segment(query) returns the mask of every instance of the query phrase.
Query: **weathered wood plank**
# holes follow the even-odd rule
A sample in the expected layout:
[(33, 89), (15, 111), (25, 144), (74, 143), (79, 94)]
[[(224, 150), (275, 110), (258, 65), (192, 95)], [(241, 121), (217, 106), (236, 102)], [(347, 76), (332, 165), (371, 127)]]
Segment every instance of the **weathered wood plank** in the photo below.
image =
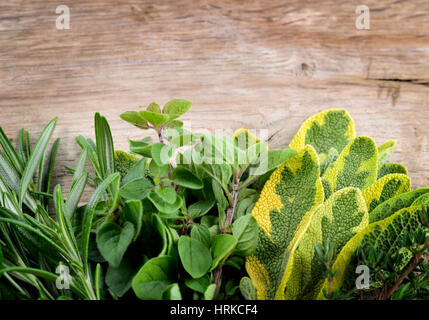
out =
[(414, 187), (429, 185), (429, 43), (429, 2), (422, 0), (405, 1), (371, 0), (365, 3), (371, 10), (371, 30), (359, 30), (355, 28), (357, 2), (328, 0), (314, 1), (287, 0), (253, 1), (106, 1), (74, 1), (69, 3), (71, 14), (71, 30), (55, 29), (55, 7), (66, 2), (39, 0), (2, 1), (0, 6), (0, 124), (12, 137), (22, 125), (37, 136), (51, 117), (59, 116), (60, 120), (56, 135), (63, 138), (57, 169), (57, 182), (68, 184), (71, 178), (61, 167), (73, 164), (79, 151), (73, 137), (80, 134), (93, 137), (93, 114), (98, 110), (109, 118), (117, 148), (127, 149), (127, 137), (137, 138), (147, 134), (129, 126), (118, 118), (120, 113), (154, 101), (163, 103), (173, 98), (186, 98), (195, 104), (185, 119), (193, 130), (236, 129), (240, 127), (269, 129), (271, 147), (286, 146), (302, 121), (311, 114), (330, 107), (346, 108), (354, 117), (359, 134), (372, 136), (379, 144), (390, 138), (398, 140), (398, 148), (390, 159), (408, 166)]

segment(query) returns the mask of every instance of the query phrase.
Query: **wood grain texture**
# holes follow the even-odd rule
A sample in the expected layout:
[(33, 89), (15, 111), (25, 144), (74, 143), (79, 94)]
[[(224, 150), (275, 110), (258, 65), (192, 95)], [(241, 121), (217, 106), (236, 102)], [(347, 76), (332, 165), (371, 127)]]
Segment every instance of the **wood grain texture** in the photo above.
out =
[[(24, 126), (36, 137), (50, 118), (58, 115), (60, 119), (55, 135), (63, 138), (57, 165), (56, 183), (69, 184), (71, 177), (63, 168), (64, 164), (73, 166), (80, 150), (73, 139), (78, 134), (93, 137), (93, 116), (96, 110), (106, 115), (112, 127), (116, 148), (127, 150), (127, 137), (138, 138), (146, 134), (120, 120), (118, 114), (155, 101), (161, 104), (173, 98), (184, 98), (193, 102), (193, 107), (184, 119), (193, 130), (236, 129), (240, 127), (269, 130), (270, 144), (273, 148), (286, 146), (301, 123), (309, 116), (326, 108), (346, 108), (355, 120), (358, 134), (371, 136), (380, 144), (393, 137), (399, 144), (390, 160), (404, 164), (409, 170), (414, 188), (429, 184), (429, 2), (425, 0), (368, 0), (364, 2), (371, 10), (371, 30), (356, 30), (355, 25), (357, 1), (317, 0), (313, 1), (293, 0), (245, 1), (163, 0), (159, 1), (3, 0), (0, 4), (0, 124), (10, 136), (15, 137), (18, 129)], [(71, 14), (71, 30), (55, 30), (56, 6), (68, 4)]]

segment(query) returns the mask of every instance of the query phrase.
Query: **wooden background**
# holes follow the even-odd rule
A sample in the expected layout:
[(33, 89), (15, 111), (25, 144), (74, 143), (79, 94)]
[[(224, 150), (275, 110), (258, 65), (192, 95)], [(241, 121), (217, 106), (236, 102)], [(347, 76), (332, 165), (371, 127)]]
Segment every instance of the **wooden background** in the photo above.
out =
[[(390, 160), (400, 162), (408, 167), (415, 188), (429, 184), (429, 0), (365, 0), (353, 1), (319, 0), (310, 1), (296, 0), (251, 1), (235, 0), (91, 1), (73, 0), (0, 0), (0, 126), (15, 139), (18, 129), (24, 126), (36, 137), (51, 117), (59, 116), (60, 120), (55, 135), (63, 138), (57, 165), (57, 181), (67, 185), (71, 179), (62, 166), (73, 166), (80, 150), (73, 138), (80, 134), (93, 137), (93, 115), (97, 110), (108, 117), (117, 148), (128, 149), (127, 137), (140, 138), (147, 134), (121, 121), (118, 114), (155, 101), (162, 104), (173, 98), (184, 98), (194, 102), (191, 111), (184, 118), (193, 130), (237, 129), (241, 127), (269, 130), (270, 144), (273, 148), (286, 146), (301, 123), (309, 116), (326, 108), (346, 108), (355, 120), (358, 134), (372, 136), (379, 145), (390, 138), (396, 139), (399, 145)], [(71, 30), (57, 30), (55, 26), (57, 5), (69, 5)], [(370, 8), (370, 30), (356, 30), (356, 6), (364, 4)]]

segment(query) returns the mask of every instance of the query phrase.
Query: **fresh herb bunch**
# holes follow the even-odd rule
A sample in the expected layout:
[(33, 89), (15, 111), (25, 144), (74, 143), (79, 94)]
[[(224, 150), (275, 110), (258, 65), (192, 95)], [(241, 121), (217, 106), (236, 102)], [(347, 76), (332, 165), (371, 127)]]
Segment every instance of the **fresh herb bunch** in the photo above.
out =
[[(413, 298), (426, 294), (426, 271), (417, 278), (411, 271), (422, 265), (427, 247), (426, 237), (428, 233), (426, 207), (429, 203), (428, 188), (422, 188), (411, 191), (411, 182), (405, 166), (385, 161), (394, 148), (397, 142), (389, 141), (378, 147), (370, 137), (356, 135), (353, 120), (345, 110), (332, 109), (324, 111), (311, 117), (304, 122), (289, 146), (299, 152), (273, 172), (263, 188), (252, 212), (258, 223), (258, 246), (254, 253), (246, 258), (246, 267), (258, 299), (342, 299), (355, 298), (364, 294), (365, 287), (380, 290), (379, 299), (406, 297)], [(423, 285), (419, 290), (415, 289), (418, 281)], [(366, 280), (365, 286), (360, 285), (359, 280)], [(354, 259), (357, 254), (361, 259)]]
[[(59, 184), (53, 188), (52, 177), (60, 141), (56, 140), (48, 152), (48, 147), (57, 119), (50, 121), (32, 149), (28, 132), (21, 129), (16, 150), (4, 132), (0, 131), (0, 299), (7, 299), (258, 299), (285, 298), (292, 299), (421, 299), (427, 297), (427, 264), (429, 187), (411, 191), (406, 169), (402, 165), (384, 162), (396, 144), (392, 140), (378, 147), (369, 137), (355, 137), (353, 121), (344, 110), (327, 110), (307, 119), (287, 149), (275, 150), (245, 129), (237, 130), (232, 137), (187, 131), (178, 119), (190, 109), (191, 103), (185, 100), (171, 100), (162, 109), (155, 102), (139, 110), (122, 113), (122, 119), (143, 130), (152, 130), (156, 135), (143, 136), (141, 140), (129, 140), (130, 152), (115, 150), (107, 118), (95, 113), (95, 141), (79, 135), (76, 140), (82, 151), (74, 168), (66, 167), (73, 175), (66, 199)], [(367, 266), (371, 278), (369, 288), (357, 289), (355, 267)], [(85, 205), (79, 205), (89, 183), (95, 190)]]
[[(256, 249), (257, 233), (256, 221), (249, 213), (258, 195), (258, 178), (274, 169), (296, 153), (290, 149), (270, 151), (266, 144), (245, 130), (240, 130), (232, 137), (193, 133), (181, 128), (183, 123), (176, 119), (190, 109), (191, 103), (185, 100), (174, 100), (167, 103), (162, 109), (155, 103), (150, 104), (145, 110), (124, 112), (121, 118), (142, 129), (153, 129), (159, 141), (151, 145), (147, 137), (139, 141), (130, 141), (130, 151), (149, 160), (144, 170), (150, 183), (143, 211), (151, 214), (153, 219), (160, 219), (158, 233), (170, 235), (163, 250), (140, 269), (132, 283), (133, 290), (140, 299), (150, 298), (181, 297), (212, 299), (240, 298), (239, 281), (243, 272), (244, 257), (252, 253)], [(160, 278), (155, 286), (161, 289), (154, 290), (154, 269), (160, 266), (170, 272)], [(127, 199), (126, 185), (124, 185), (121, 195)], [(261, 162), (264, 155), (265, 162)]]
[(354, 283), (352, 283), (353, 277), (347, 281), (336, 291), (333, 294), (342, 298), (353, 299), (401, 300), (420, 299), (429, 299), (429, 282), (428, 273), (429, 269), (428, 260), (429, 234), (429, 208), (425, 205), (418, 213), (418, 218), (421, 225), (415, 228), (409, 228), (402, 231), (397, 237), (395, 246), (401, 249), (392, 250), (381, 242), (376, 242), (368, 237), (364, 238), (362, 242), (354, 253), (351, 261), (351, 265), (356, 266), (367, 266), (370, 277), (369, 282), (366, 288), (357, 289)]
[[(58, 119), (54, 119), (46, 126), (32, 150), (30, 150), (29, 135), (24, 129), (20, 132), (16, 151), (4, 132), (0, 129), (0, 141), (3, 151), (0, 155), (0, 280), (0, 299), (67, 299), (73, 297), (83, 299), (100, 299), (101, 273), (100, 265), (89, 265), (86, 256), (80, 250), (76, 236), (73, 231), (69, 213), (76, 209), (83, 190), (78, 184), (71, 188), (66, 202), (63, 197), (61, 188), (58, 184), (51, 195), (49, 191), (51, 187), (54, 164), (60, 142), (57, 138), (49, 153), (46, 149)], [(56, 272), (63, 273), (63, 269), (66, 273), (66, 277), (71, 276), (68, 285), (55, 285), (60, 276)], [(56, 219), (49, 217), (48, 201), (52, 197)], [(79, 181), (86, 181), (86, 174), (82, 174)], [(33, 178), (37, 170), (37, 179)]]

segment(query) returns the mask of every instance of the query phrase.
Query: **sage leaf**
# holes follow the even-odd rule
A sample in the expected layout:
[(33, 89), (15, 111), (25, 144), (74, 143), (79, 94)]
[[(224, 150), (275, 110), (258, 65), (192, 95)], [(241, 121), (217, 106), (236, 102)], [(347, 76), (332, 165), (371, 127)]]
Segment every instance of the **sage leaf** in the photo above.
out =
[(240, 291), (243, 296), (246, 300), (256, 300), (257, 296), (256, 295), (256, 290), (251, 281), (249, 277), (243, 277), (240, 281), (240, 286), (239, 284)]

